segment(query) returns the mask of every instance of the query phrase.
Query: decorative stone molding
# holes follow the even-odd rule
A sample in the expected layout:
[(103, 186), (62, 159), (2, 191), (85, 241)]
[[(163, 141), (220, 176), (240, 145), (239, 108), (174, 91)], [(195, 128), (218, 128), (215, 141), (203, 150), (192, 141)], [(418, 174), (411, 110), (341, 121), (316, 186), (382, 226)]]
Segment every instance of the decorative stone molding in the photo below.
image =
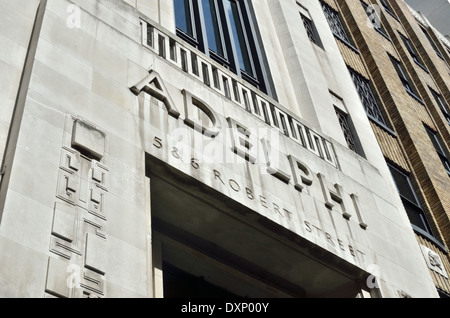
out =
[(107, 211), (106, 207), (108, 188), (107, 182), (109, 171), (104, 164), (105, 159), (107, 138), (106, 134), (93, 125), (81, 119), (67, 116), (65, 136), (60, 159), (59, 176), (53, 215), (53, 221), (49, 249), (51, 253), (48, 261), (45, 297), (77, 298), (82, 297), (104, 297), (106, 293), (105, 286), (105, 277), (107, 261), (106, 247), (107, 241), (106, 230)]
[(448, 279), (448, 275), (444, 266), (442, 260), (438, 254), (427, 247), (422, 245), (420, 245), (423, 255), (427, 264), (429, 268), (439, 274)]

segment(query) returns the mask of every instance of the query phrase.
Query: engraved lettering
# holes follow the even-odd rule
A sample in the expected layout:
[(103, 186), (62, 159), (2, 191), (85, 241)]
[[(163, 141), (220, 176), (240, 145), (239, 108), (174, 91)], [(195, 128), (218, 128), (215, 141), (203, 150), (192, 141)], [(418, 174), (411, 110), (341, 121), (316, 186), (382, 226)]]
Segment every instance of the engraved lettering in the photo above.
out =
[(322, 230), (318, 227), (314, 225), (312, 225), (316, 230), (317, 232), (317, 234), (319, 237), (321, 232), (322, 234)]
[(364, 262), (364, 257), (365, 253), (361, 252), (362, 251), (357, 250), (357, 253), (361, 254), (361, 257)]
[(350, 252), (352, 256), (356, 256), (355, 252), (352, 246), (350, 245), (348, 245), (349, 249)]
[(169, 114), (175, 118), (179, 118), (180, 114), (173, 101), (163, 81), (158, 73), (152, 70), (151, 70), (146, 78), (131, 88), (129, 89), (137, 96), (143, 91), (148, 94), (163, 102)]
[(301, 192), (304, 188), (304, 185), (309, 186), (311, 186), (313, 182), (313, 174), (312, 172), (303, 162), (291, 155), (289, 155), (288, 158), (291, 166), (295, 189), (296, 189)]
[(360, 227), (365, 230), (367, 228), (367, 224), (364, 221), (362, 217), (361, 211), (359, 207), (360, 205), (358, 196), (355, 194), (351, 194), (350, 196), (352, 200), (355, 211), (359, 222)]
[(240, 187), (238, 183), (235, 180), (231, 179), (230, 178), (229, 183), (230, 186), (235, 192), (239, 192), (240, 191)]
[(162, 139), (158, 137), (156, 137), (155, 136), (153, 145), (157, 148), (159, 149), (162, 148), (163, 144), (162, 143)]
[(191, 160), (191, 166), (195, 169), (199, 169), (199, 167), (200, 167), (197, 159), (193, 158)]
[(325, 235), (327, 239), (328, 242), (332, 244), (330, 245), (333, 245), (334, 247), (335, 244), (332, 239), (332, 236), (327, 232), (326, 231)]
[(214, 171), (214, 175), (215, 179), (218, 179), (223, 183), (221, 184), (225, 185), (224, 181), (221, 179), (221, 175), (219, 171), (215, 170)]
[(246, 188), (247, 197), (251, 200), (255, 199), (254, 198), (254, 196), (252, 190), (251, 190), (248, 188)]
[(330, 187), (326, 179), (325, 175), (318, 173), (317, 176), (319, 179), (321, 187), (325, 202), (325, 206), (329, 209), (333, 209), (334, 205), (332, 201), (337, 202), (341, 206), (343, 217), (350, 220), (351, 215), (347, 212), (342, 195), (343, 189), (342, 191), (342, 186), (336, 183)]
[(291, 218), (292, 212), (289, 211), (285, 209), (282, 210), (285, 212), (286, 212), (286, 214), (289, 220), (291, 220)]
[(310, 223), (306, 221), (304, 221), (305, 226), (307, 231), (311, 233), (312, 233), (312, 231)]
[(280, 210), (280, 208), (277, 204), (273, 203), (274, 209), (275, 211), (283, 217), (284, 217)]
[(266, 198), (264, 196), (260, 195), (260, 197), (261, 205), (266, 208), (268, 208)]
[[(184, 121), (186, 125), (201, 133), (205, 136), (213, 138), (219, 134), (221, 129), (220, 122), (218, 121), (218, 117), (212, 108), (208, 104), (197, 97), (193, 96), (192, 94), (185, 90), (182, 91), (184, 96), (185, 108), (186, 117)], [(206, 127), (205, 124), (201, 118), (204, 117), (201, 113), (205, 115), (211, 123), (210, 127)], [(197, 114), (198, 121), (193, 119), (190, 113), (195, 110), (202, 112)]]
[(251, 133), (248, 129), (231, 118), (227, 118), (231, 130), (232, 148), (233, 152), (240, 156), (248, 161), (253, 164), (256, 162), (256, 152), (254, 148), (257, 142), (256, 138)]
[(338, 239), (337, 241), (338, 241), (339, 246), (341, 250), (345, 251), (345, 248), (343, 244), (342, 240)]
[(280, 156), (279, 151), (274, 151), (276, 150), (272, 149), (271, 145), (268, 140), (267, 140), (263, 138), (261, 141), (263, 148), (265, 159), (266, 157), (267, 172), (280, 180), (286, 183), (289, 183), (291, 177), (288, 173), (281, 171), (277, 164), (279, 156)]

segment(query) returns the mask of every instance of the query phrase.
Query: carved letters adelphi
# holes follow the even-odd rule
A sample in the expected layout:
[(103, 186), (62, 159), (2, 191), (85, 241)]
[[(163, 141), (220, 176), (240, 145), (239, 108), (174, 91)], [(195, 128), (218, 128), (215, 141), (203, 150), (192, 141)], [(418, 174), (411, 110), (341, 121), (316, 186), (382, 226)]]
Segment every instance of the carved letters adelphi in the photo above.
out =
[(51, 254), (49, 258), (45, 293), (46, 297), (105, 297), (105, 279), (107, 259), (106, 248), (106, 235), (105, 228), (107, 219), (108, 169), (105, 165), (105, 159), (106, 135), (93, 125), (84, 121), (68, 116), (63, 147), (61, 153), (59, 173), (50, 242), (50, 250)]
[[(327, 209), (337, 211), (348, 221), (353, 217), (362, 229), (366, 230), (368, 226), (364, 220), (357, 193), (347, 193), (342, 185), (327, 179), (326, 175), (321, 172), (313, 173), (308, 166), (299, 159), (290, 154), (284, 154), (279, 151), (280, 135), (274, 126), (261, 129), (247, 127), (231, 117), (226, 118), (229, 127), (221, 127), (219, 116), (212, 106), (185, 89), (180, 91), (184, 98), (184, 119), (180, 114), (177, 107), (174, 103), (161, 76), (151, 68), (149, 75), (130, 89), (140, 100), (140, 117), (147, 121), (152, 107), (164, 108), (170, 116), (167, 116), (167, 120), (183, 120), (184, 124), (203, 136), (212, 140), (220, 134), (229, 134), (232, 145), (230, 150), (238, 156), (255, 165), (262, 163), (266, 165), (266, 171), (271, 175), (287, 184), (294, 184), (295, 189), (301, 192), (307, 192), (309, 187), (320, 186), (322, 195), (319, 199), (323, 201)], [(298, 132), (301, 136), (302, 146), (336, 168), (336, 158), (330, 142), (327, 141), (314, 131), (292, 119)], [(155, 137), (152, 144), (159, 149), (163, 147), (163, 140), (159, 137)], [(286, 120), (288, 116), (274, 106), (273, 111), (280, 118)], [(176, 159), (181, 159), (177, 146), (170, 151)], [(293, 134), (282, 133), (286, 137), (290, 137), (297, 141)], [(227, 161), (229, 157), (225, 155), (216, 159)], [(62, 176), (62, 183), (67, 182), (67, 176)], [(197, 163), (197, 158), (191, 158), (191, 162)], [(188, 153), (192, 145), (187, 143)], [(263, 157), (257, 149), (262, 149)], [(260, 136), (262, 130), (267, 133)], [(218, 175), (214, 173), (216, 180)]]

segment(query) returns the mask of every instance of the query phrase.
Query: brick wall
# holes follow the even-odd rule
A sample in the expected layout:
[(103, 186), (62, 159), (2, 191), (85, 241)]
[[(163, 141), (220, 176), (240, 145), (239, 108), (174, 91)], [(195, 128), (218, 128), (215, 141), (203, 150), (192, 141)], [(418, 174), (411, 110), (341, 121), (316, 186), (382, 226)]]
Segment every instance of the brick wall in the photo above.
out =
[[(325, 1), (340, 12), (346, 26), (350, 32), (359, 54), (349, 52), (343, 45), (339, 45), (345, 62), (354, 69), (358, 69), (371, 80), (387, 118), (388, 125), (392, 124), (395, 134), (390, 133), (375, 123), (371, 124), (385, 157), (406, 172), (410, 172), (410, 177), (417, 188), (417, 192), (436, 238), (442, 241), (446, 247), (450, 246), (450, 180), (435, 150), (425, 129), (424, 124), (436, 131), (444, 142), (448, 152), (450, 138), (449, 126), (435, 102), (428, 86), (436, 90), (449, 105), (449, 90), (448, 83), (450, 83), (447, 50), (443, 59), (438, 57), (407, 7), (400, 1), (389, 1), (393, 10), (394, 15), (389, 14), (381, 5), (374, 0), (370, 2), (380, 5), (382, 24), (390, 40), (387, 39), (376, 30), (367, 25), (368, 18), (360, 0), (327, 0)], [(388, 53), (401, 62), (408, 74), (411, 83), (415, 88), (420, 101), (409, 94), (405, 89), (389, 57)], [(408, 37), (415, 47), (429, 72), (427, 72), (415, 63), (400, 37), (399, 32)], [(419, 243), (435, 251), (444, 259), (445, 267), (449, 268), (449, 255), (437, 246), (429, 239), (417, 234)], [(437, 287), (447, 292), (450, 292), (450, 281), (433, 271), (433, 278)], [(430, 32), (434, 40), (438, 41), (436, 35)], [(444, 47), (439, 43), (441, 53)], [(365, 4), (371, 4), (366, 0)]]

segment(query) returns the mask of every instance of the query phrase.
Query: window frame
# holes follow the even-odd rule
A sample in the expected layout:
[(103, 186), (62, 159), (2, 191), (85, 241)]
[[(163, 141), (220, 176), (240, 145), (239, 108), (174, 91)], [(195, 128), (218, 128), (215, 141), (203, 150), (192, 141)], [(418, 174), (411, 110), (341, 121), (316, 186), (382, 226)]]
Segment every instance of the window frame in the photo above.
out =
[[(254, 57), (253, 59), (254, 52), (252, 52), (251, 45), (248, 36), (249, 31), (252, 35), (252, 38), (254, 38), (254, 30), (248, 30), (249, 24), (246, 22), (244, 13), (242, 12), (242, 8), (238, 1), (230, 0), (229, 3), (236, 3), (236, 5), (238, 16), (238, 20), (242, 30), (243, 37), (245, 49), (248, 56), (249, 61), (251, 70), (251, 73), (250, 73), (240, 65), (240, 71), (244, 73), (246, 77), (249, 76), (256, 79), (256, 71), (254, 63)], [(242, 46), (240, 42), (239, 47), (240, 47), (242, 52)], [(232, 23), (230, 21), (229, 26), (232, 27)], [(236, 16), (232, 18), (236, 21)], [(239, 57), (237, 57), (238, 63), (239, 65)], [(235, 51), (237, 55), (237, 50), (235, 47)], [(235, 43), (236, 39), (232, 42)], [(240, 41), (237, 39), (238, 43)], [(245, 10), (248, 12), (248, 9)]]
[(423, 62), (421, 58), (410, 39), (405, 36), (401, 33), (399, 32), (400, 37), (405, 45), (410, 55), (415, 63), (424, 70), (428, 73), (428, 71)]
[(219, 46), (223, 53), (223, 55), (211, 48), (211, 42), (208, 36), (208, 32), (205, 32), (204, 36), (206, 36), (206, 45), (209, 51), (208, 54), (219, 63), (228, 65), (230, 64), (229, 57), (229, 50), (226, 43), (225, 38), (225, 34), (223, 33), (227, 30), (223, 28), (223, 24), (222, 20), (226, 19), (220, 9), (222, 9), (218, 5), (216, 0), (203, 0), (199, 1), (200, 7), (201, 5), (199, 12), (201, 12), (203, 21), (204, 29), (205, 30), (209, 27), (206, 25), (205, 12), (205, 8), (203, 2), (205, 1), (212, 2), (214, 11), (214, 16), (212, 16), (213, 20), (215, 16), (217, 24), (216, 26), (217, 28), (219, 39), (216, 39), (216, 41), (221, 41), (215, 45)]
[(317, 45), (317, 40), (316, 35), (314, 31), (314, 27), (313, 22), (310, 18), (306, 17), (304, 14), (300, 13), (301, 18), (308, 37), (310, 41)]
[(442, 142), (440, 137), (436, 131), (425, 125), (424, 126), (426, 131), (441, 161), (444, 168), (449, 176), (450, 176), (450, 161), (449, 156), (446, 150), (442, 145)]
[(406, 70), (401, 62), (388, 53), (388, 55), (399, 78), (402, 83), (403, 86), (407, 92), (409, 94), (415, 99), (422, 104), (424, 104), (421, 98), (417, 96), (417, 91)]
[[(276, 98), (273, 88), (268, 75), (269, 73), (267, 62), (263, 59), (262, 46), (260, 42), (250, 7), (247, 0), (224, 0), (223, 2), (219, 0), (183, 0), (189, 2), (191, 17), (191, 24), (194, 26), (196, 38), (192, 37), (176, 25), (176, 34), (209, 57), (262, 91)], [(213, 5), (217, 30), (218, 30), (220, 44), (216, 42), (222, 51), (223, 55), (213, 49), (208, 39), (207, 26), (205, 20), (205, 8), (203, 7), (204, 1), (208, 1), (210, 5)], [(233, 15), (233, 20), (235, 23), (235, 29), (233, 29), (232, 21), (228, 14), (227, 10), (228, 2), (231, 8), (235, 3), (237, 9), (238, 21), (234, 15), (234, 11), (229, 12)], [(249, 64), (244, 67), (240, 62), (239, 57), (237, 45), (240, 49), (245, 51)], [(242, 30), (243, 38), (243, 42), (235, 43), (240, 40), (234, 36)], [(177, 15), (177, 8), (174, 2), (174, 10), (175, 18)], [(241, 29), (238, 30), (237, 22)], [(236, 33), (232, 32), (237, 29)]]
[(380, 2), (387, 13), (389, 14), (398, 21), (399, 21), (398, 17), (397, 16), (394, 12), (394, 11), (391, 6), (387, 0), (380, 0)]
[(428, 31), (424, 26), (420, 25), (419, 26), (430, 44), (432, 47), (437, 56), (444, 60), (444, 58), (443, 56), (439, 50), (436, 44), (428, 32)]
[[(388, 127), (384, 112), (383, 111), (379, 104), (379, 102), (375, 96), (373, 88), (371, 82), (363, 76), (356, 71), (348, 67), (349, 72), (358, 94), (367, 116), (373, 121), (387, 131), (395, 136), (396, 134)], [(368, 107), (364, 101), (366, 99), (361, 96), (362, 91), (360, 90), (362, 89), (370, 95), (366, 95), (366, 96), (374, 107)], [(359, 87), (355, 81), (355, 77), (360, 81), (358, 82), (364, 83), (365, 87)], [(371, 112), (375, 113), (375, 115), (370, 114), (369, 109), (371, 109)]]
[(358, 53), (358, 49), (354, 46), (352, 38), (349, 35), (349, 33), (342, 20), (339, 12), (323, 1), (319, 1), (321, 2), (322, 11), (324, 12), (325, 17), (334, 36), (344, 43), (352, 49)]
[[(190, 17), (189, 15), (189, 20), (192, 30), (192, 35), (186, 32), (177, 26), (177, 22), (176, 18), (178, 13), (174, 10), (175, 20), (176, 35), (180, 37), (191, 45), (198, 49), (202, 49), (201, 48), (202, 41), (198, 37), (198, 30), (200, 22), (194, 6), (197, 4), (191, 0), (179, 0), (185, 2), (185, 7), (188, 2)], [(176, 6), (174, 2), (174, 9)]]
[(429, 89), (431, 93), (434, 98), (440, 109), (443, 114), (444, 118), (446, 118), (448, 124), (450, 125), (450, 111), (447, 106), (445, 101), (443, 100), (441, 95), (433, 89), (430, 86)]
[[(409, 220), (412, 227), (415, 231), (423, 235), (431, 240), (438, 245), (441, 249), (446, 250), (445, 246), (444, 246), (434, 234), (430, 223), (420, 202), (419, 198), (410, 178), (409, 173), (408, 174), (398, 168), (393, 164), (387, 161), (388, 168), (403, 204)], [(413, 202), (402, 194), (401, 190), (395, 177), (394, 176), (392, 169), (406, 179), (409, 189), (413, 195), (416, 202)], [(422, 225), (423, 227), (412, 223), (410, 215), (410, 208), (413, 208), (413, 212), (418, 214), (423, 224)]]
[(322, 43), (319, 36), (317, 31), (313, 20), (302, 13), (300, 11), (300, 16), (304, 26), (307, 36), (311, 42), (323, 49)]
[(334, 105), (335, 112), (341, 128), (345, 139), (347, 143), (348, 148), (357, 154), (364, 157), (364, 153), (361, 146), (358, 136), (356, 132), (352, 121), (350, 115), (338, 107)]

